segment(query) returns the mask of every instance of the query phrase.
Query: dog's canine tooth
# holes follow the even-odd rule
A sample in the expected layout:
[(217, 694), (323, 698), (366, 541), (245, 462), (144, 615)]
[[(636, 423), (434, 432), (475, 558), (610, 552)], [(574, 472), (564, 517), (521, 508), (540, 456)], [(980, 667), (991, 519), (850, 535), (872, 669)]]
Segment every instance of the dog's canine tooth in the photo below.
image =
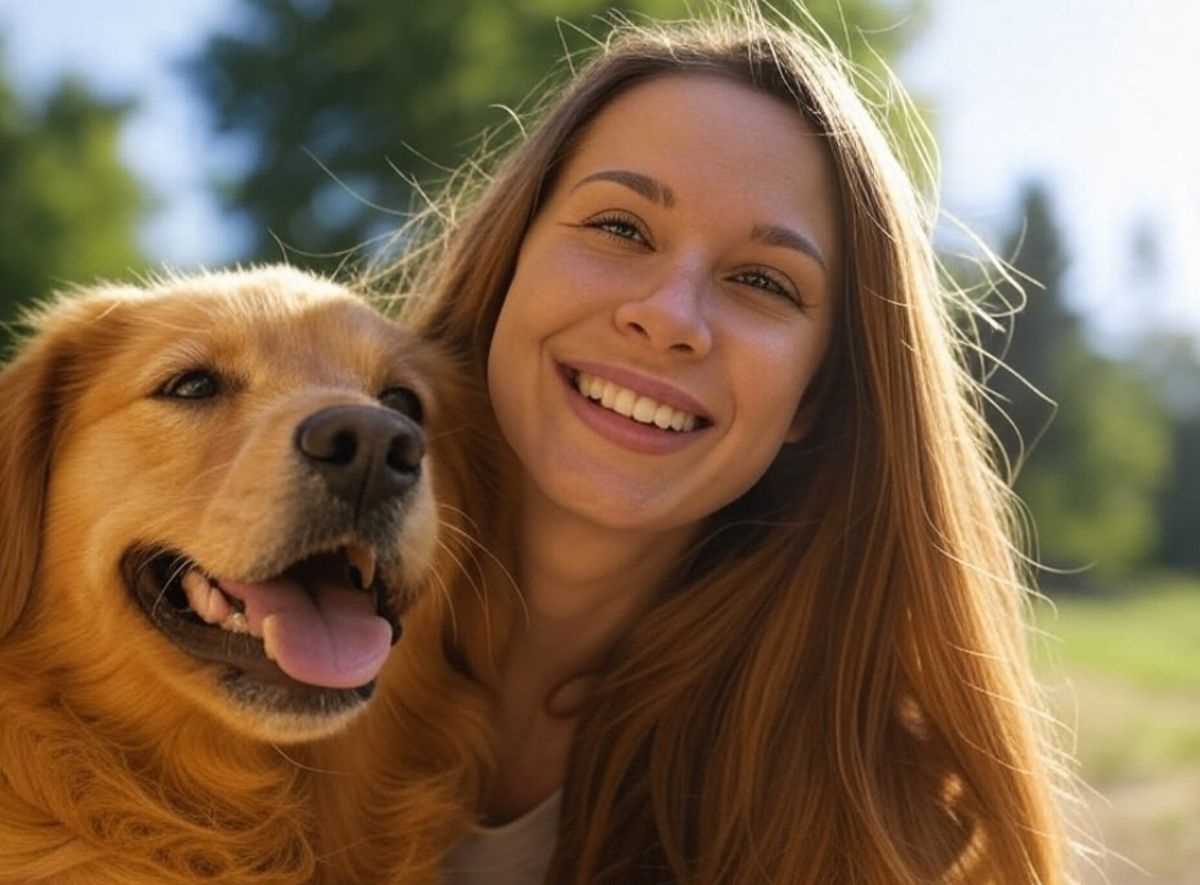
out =
[(346, 547), (345, 555), (353, 573), (357, 571), (357, 583), (361, 589), (369, 589), (374, 581), (377, 562), (374, 550), (358, 543), (352, 543)]

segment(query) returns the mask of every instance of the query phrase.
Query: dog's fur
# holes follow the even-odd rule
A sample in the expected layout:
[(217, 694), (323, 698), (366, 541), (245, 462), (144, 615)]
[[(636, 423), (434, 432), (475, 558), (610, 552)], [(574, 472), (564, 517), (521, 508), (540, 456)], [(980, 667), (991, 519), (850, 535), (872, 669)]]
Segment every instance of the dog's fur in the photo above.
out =
[[(479, 784), (467, 759), (481, 756), (484, 714), (467, 681), (445, 659), (450, 601), (437, 576), (462, 567), (463, 489), (475, 484), (478, 459), (462, 414), (475, 406), (443, 355), (391, 324), (345, 290), (292, 270), (277, 268), (156, 281), (143, 287), (103, 287), (64, 296), (34, 317), (35, 333), (0, 378), (0, 882), (118, 883), (435, 882), (440, 860), (467, 820)], [(336, 404), (378, 407), (379, 391), (397, 384), (415, 390), (424, 406), (429, 449), (419, 480), (367, 542), (384, 545), (379, 566), (398, 608), (413, 604), (369, 704), (348, 690), (304, 694), (296, 685), (247, 689), (230, 666), (197, 658), (169, 640), (135, 599), (137, 549), (160, 548), (180, 552), (212, 575), (258, 581), (314, 548), (337, 546), (358, 531), (354, 518), (334, 518), (321, 484), (295, 465), (295, 427), (306, 415)], [(170, 379), (199, 366), (217, 371), (220, 395), (195, 401), (163, 394)], [(393, 550), (381, 533), (400, 537)]]

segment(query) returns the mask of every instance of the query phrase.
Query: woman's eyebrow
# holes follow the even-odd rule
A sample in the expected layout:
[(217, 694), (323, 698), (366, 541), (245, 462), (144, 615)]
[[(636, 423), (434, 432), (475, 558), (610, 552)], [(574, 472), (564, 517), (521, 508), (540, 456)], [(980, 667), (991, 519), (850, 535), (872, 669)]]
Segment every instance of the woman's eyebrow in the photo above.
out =
[[(649, 176), (628, 170), (613, 169), (597, 171), (582, 178), (573, 186), (572, 190), (597, 181), (609, 181), (625, 186), (645, 198), (666, 208), (672, 208), (675, 204), (675, 195), (668, 186)], [(755, 224), (751, 232), (751, 239), (764, 245), (788, 248), (801, 252), (816, 261), (823, 269), (827, 269), (826, 261), (820, 249), (811, 238), (792, 228), (774, 224)]]
[(816, 261), (822, 268), (827, 270), (826, 262), (820, 249), (812, 239), (795, 229), (775, 224), (755, 224), (751, 232), (751, 239), (764, 245), (782, 247), (792, 249), (807, 255)]
[(627, 170), (602, 170), (586, 176), (575, 184), (572, 190), (594, 181), (608, 181), (623, 185), (649, 200), (667, 208), (672, 208), (675, 204), (675, 197), (670, 188), (657, 180), (643, 174)]

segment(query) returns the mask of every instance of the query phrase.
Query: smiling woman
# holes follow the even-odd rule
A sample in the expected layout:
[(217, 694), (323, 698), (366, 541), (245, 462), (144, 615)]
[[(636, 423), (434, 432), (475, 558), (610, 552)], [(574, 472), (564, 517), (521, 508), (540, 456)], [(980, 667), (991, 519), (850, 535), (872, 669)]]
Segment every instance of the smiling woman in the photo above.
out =
[[(800, 404), (829, 344), (837, 280), (815, 256), (840, 254), (838, 199), (830, 160), (814, 130), (785, 104), (714, 75), (655, 78), (620, 95), (596, 117), (526, 233), (491, 343), (488, 363), (490, 396), (504, 436), (525, 468), (524, 518), (558, 522), (570, 516), (610, 529), (645, 531), (661, 554), (677, 555), (694, 535), (697, 522), (737, 498), (762, 475), (786, 439), (801, 437), (809, 413)], [(677, 412), (691, 429), (669, 428)], [(742, 184), (735, 190), (724, 184), (734, 174)], [(667, 428), (654, 422), (661, 408)], [(598, 405), (589, 392), (601, 385)]]
[(506, 599), (500, 577), (488, 595), (499, 635), (493, 655), (461, 655), (494, 713), (475, 827), (445, 864), (452, 882), (659, 883), (1058, 883), (1066, 880), (1053, 748), (1040, 726), (1022, 632), (1023, 585), (1012, 540), (1008, 493), (992, 467), (974, 393), (958, 363), (950, 293), (937, 283), (926, 212), (838, 59), (802, 34), (767, 22), (747, 8), (722, 24), (617, 29), (482, 187), (475, 205), (444, 233), (418, 282), (420, 326), (464, 356), (489, 392), (499, 435), (510, 451), (501, 491), (512, 518), (493, 529), (490, 545), (515, 579), (521, 602)]

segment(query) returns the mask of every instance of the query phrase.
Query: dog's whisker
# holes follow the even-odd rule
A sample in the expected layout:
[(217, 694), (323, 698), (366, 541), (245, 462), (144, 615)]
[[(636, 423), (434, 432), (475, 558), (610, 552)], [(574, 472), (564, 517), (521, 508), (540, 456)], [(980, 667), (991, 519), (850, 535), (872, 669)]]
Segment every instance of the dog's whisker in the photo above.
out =
[[(471, 557), (472, 562), (478, 565), (479, 561), (475, 555), (477, 551), (486, 555), (499, 569), (511, 586), (521, 607), (522, 614), (528, 624), (530, 610), (515, 578), (502, 561), (485, 545), (481, 543), (472, 535), (453, 523), (444, 519), (439, 519), (439, 525), (443, 531), (448, 530), (458, 538), (460, 542), (466, 542), (467, 548), (464, 552)], [(463, 577), (466, 578), (482, 612), (489, 655), (495, 651), (492, 647), (493, 627), (491, 606), (488, 605), (485, 590), (477, 581), (472, 570), (466, 569), (461, 559), (448, 549), (449, 554), (458, 566)]]
[(179, 556), (174, 558), (171, 571), (168, 576), (167, 583), (177, 580), (185, 574), (193, 565), (190, 560), (183, 556)]
[[(190, 482), (200, 485), (211, 476), (222, 473), (230, 469), (236, 461), (236, 457), (232, 457), (226, 460), (207, 466), (189, 478)], [(212, 490), (203, 490), (190, 497), (175, 497), (176, 501), (182, 504), (196, 504), (203, 505), (209, 503), (212, 499)]]
[[(434, 570), (431, 575), (432, 581), (440, 594), (446, 601), (448, 613), (451, 620), (451, 633), (455, 640), (458, 641), (458, 628), (457, 613), (455, 608), (453, 595), (445, 578), (439, 570)], [(454, 550), (439, 538), (437, 544), (444, 551), (461, 573), (466, 574), (461, 561), (455, 554)]]
[(480, 533), (478, 523), (462, 508), (447, 502), (438, 501), (437, 504), (439, 511), (448, 511), (461, 519), (465, 526), (452, 526), (460, 532), (466, 530), (471, 533), (471, 540), (475, 540), (475, 536)]
[[(202, 470), (194, 476), (194, 481), (199, 481), (207, 479), (211, 475), (223, 472), (230, 468), (237, 458), (231, 458), (226, 461), (212, 465)], [(200, 500), (207, 500), (207, 497), (202, 496)]]
[(481, 542), (470, 533), (456, 525), (443, 519), (439, 519), (439, 524), (443, 529), (451, 531), (468, 544), (471, 550), (483, 553), (499, 570), (520, 602), (527, 618), (528, 618), (528, 606), (517, 580), (502, 560), (486, 545)]
[(150, 615), (151, 613), (152, 618), (159, 616), (159, 608), (165, 599), (166, 595), (166, 590), (165, 587), (160, 590), (151, 608)]
[(138, 550), (132, 560), (131, 567), (131, 571), (135, 578), (140, 578), (141, 573), (145, 571), (153, 561), (154, 557), (153, 553), (148, 550)]
[(484, 588), (477, 579), (472, 570), (467, 569), (462, 559), (450, 553), (452, 559), (458, 567), (459, 572), (466, 581), (483, 614), (486, 627), (490, 630), (491, 624), (491, 613), (486, 603), (486, 593)]
[[(479, 559), (470, 547), (465, 547), (460, 543), (452, 543), (439, 537), (438, 544), (456, 568), (456, 573), (468, 582), (476, 598), (482, 604), (484, 600), (484, 595), (474, 576), (479, 566)], [(443, 533), (447, 530), (458, 530), (454, 526), (439, 522), (440, 527)], [(468, 560), (472, 567), (468, 568)]]
[[(140, 581), (143, 573), (153, 565), (154, 555), (149, 551), (140, 551), (132, 569), (135, 581)], [(166, 596), (167, 586), (165, 582), (157, 594), (149, 612), (152, 618), (157, 617), (159, 613), (159, 608)]]
[[(503, 562), (488, 546), (481, 541), (471, 532), (464, 529), (453, 522), (439, 516), (439, 527), (452, 532), (473, 551), (477, 550), (483, 553), (499, 567), (505, 577), (514, 589), (518, 589), (516, 580)], [(461, 511), (446, 504), (445, 508), (456, 514), (462, 513)]]
[(331, 775), (337, 777), (348, 777), (350, 772), (338, 769), (320, 769), (315, 765), (306, 765), (291, 755), (277, 743), (270, 743), (270, 748), (287, 760), (287, 763), (299, 771), (306, 771), (311, 772), (315, 775)]

